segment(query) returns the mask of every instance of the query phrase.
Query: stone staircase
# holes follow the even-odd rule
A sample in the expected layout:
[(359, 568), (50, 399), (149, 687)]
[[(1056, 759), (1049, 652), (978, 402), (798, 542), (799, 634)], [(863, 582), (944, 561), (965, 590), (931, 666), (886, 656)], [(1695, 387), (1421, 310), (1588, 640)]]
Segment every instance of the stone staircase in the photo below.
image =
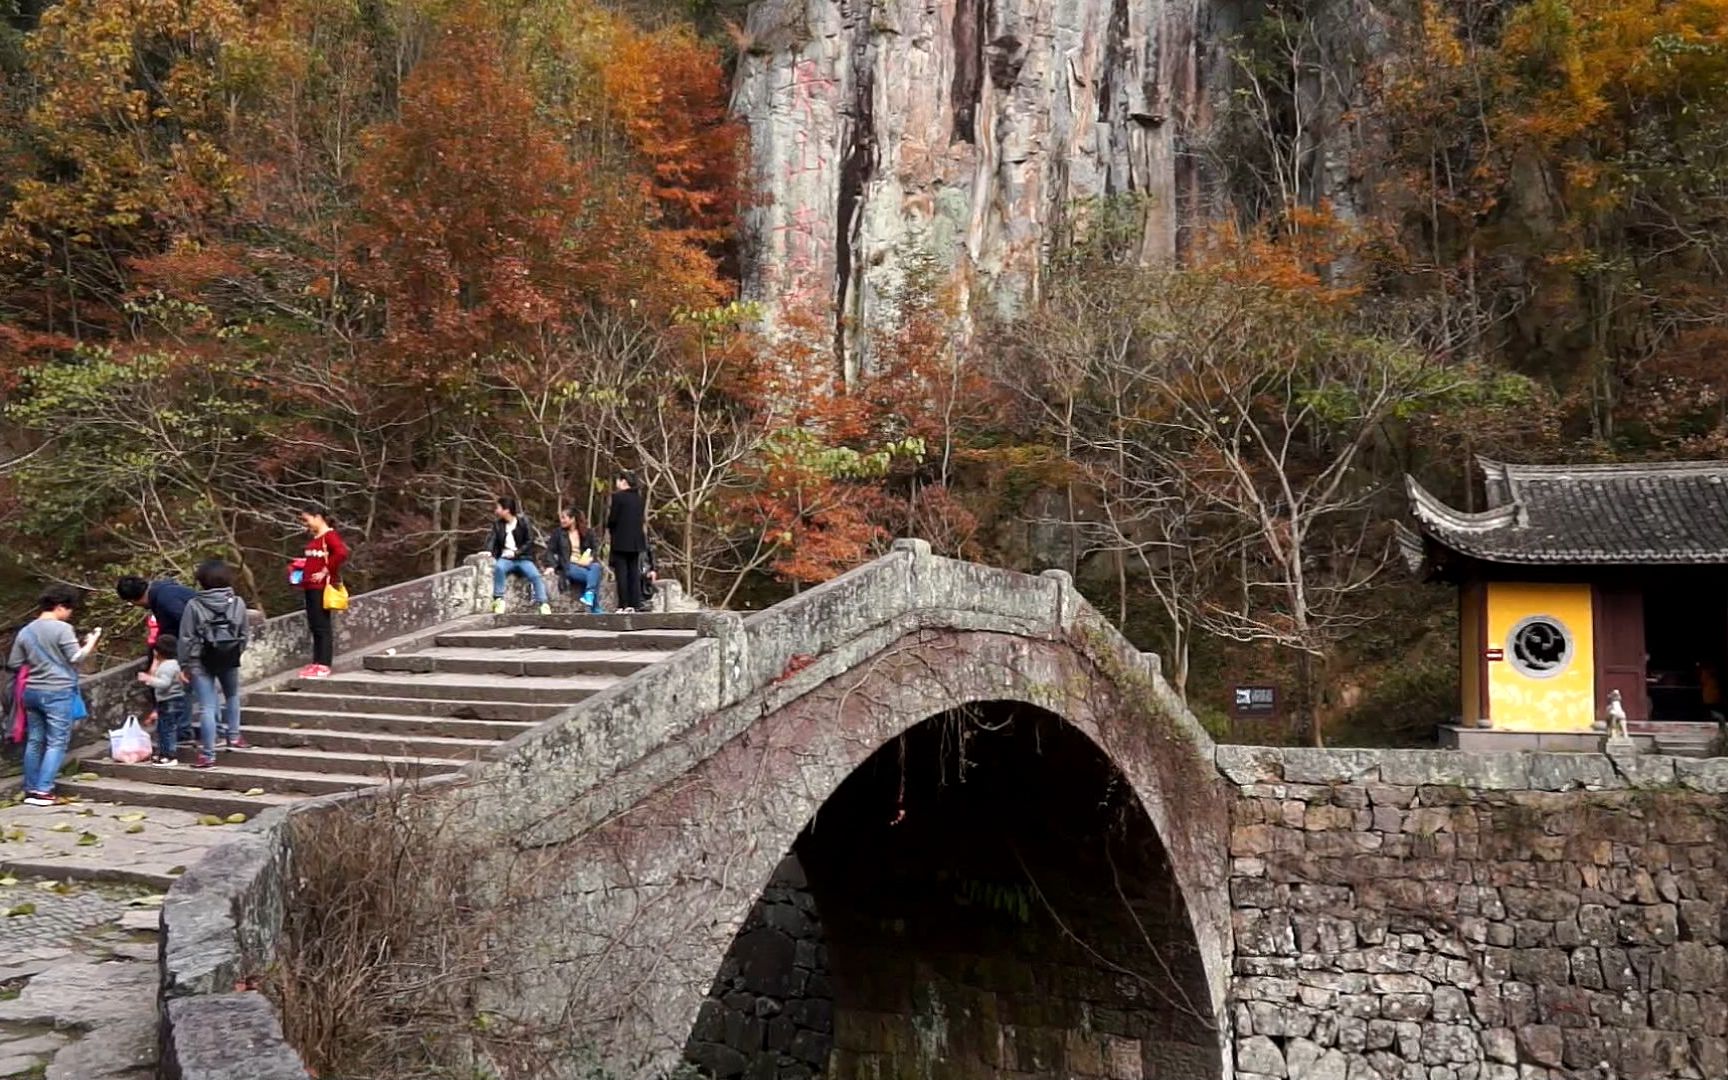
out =
[(384, 783), (394, 778), (426, 777), (455, 771), (543, 720), (658, 661), (696, 638), (696, 613), (647, 613), (599, 616), (571, 614), (477, 617), (429, 634), (418, 646), (378, 651), (324, 679), (291, 678), (246, 691), (241, 722), (250, 750), (218, 750), (218, 767), (202, 771), (189, 768), (195, 749), (183, 743), (179, 767), (113, 763), (104, 752), (81, 760), (79, 778), (61, 782), (60, 792), (86, 802), (169, 809), (225, 817), (315, 796)]

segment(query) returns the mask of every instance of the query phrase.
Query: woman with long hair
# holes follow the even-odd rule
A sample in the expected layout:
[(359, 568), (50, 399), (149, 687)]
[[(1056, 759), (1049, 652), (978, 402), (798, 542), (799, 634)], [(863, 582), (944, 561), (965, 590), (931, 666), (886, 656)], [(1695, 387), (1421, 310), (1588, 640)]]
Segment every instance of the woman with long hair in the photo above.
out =
[(605, 572), (598, 556), (597, 543), (584, 512), (568, 508), (559, 514), (559, 527), (549, 540), (548, 550), (560, 581), (580, 591), (580, 603), (590, 614), (603, 614), (599, 589)]
[(300, 510), (299, 518), (309, 536), (298, 569), (312, 645), (312, 662), (299, 670), (302, 678), (322, 678), (332, 675), (333, 647), (333, 612), (326, 605), (325, 587), (342, 585), (341, 569), (349, 556), (349, 548), (331, 525), (329, 512), (321, 506), (309, 505)]

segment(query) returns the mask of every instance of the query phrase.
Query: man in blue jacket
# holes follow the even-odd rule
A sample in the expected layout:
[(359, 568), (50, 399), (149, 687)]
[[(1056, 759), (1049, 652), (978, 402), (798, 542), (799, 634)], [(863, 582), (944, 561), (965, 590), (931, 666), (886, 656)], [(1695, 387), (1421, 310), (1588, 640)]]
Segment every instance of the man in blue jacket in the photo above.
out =
[(124, 576), (117, 580), (116, 591), (121, 600), (132, 605), (145, 608), (154, 616), (161, 631), (167, 633), (176, 633), (181, 623), (187, 603), (196, 595), (196, 590), (180, 583), (166, 579), (151, 582), (139, 576)]

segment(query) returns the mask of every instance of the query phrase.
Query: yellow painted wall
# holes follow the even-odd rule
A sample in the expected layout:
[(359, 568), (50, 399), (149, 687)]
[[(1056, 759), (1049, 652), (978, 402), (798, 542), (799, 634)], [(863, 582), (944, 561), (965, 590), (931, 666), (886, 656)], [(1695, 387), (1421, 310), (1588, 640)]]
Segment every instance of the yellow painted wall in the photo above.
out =
[[(1590, 731), (1595, 716), (1592, 590), (1588, 584), (1539, 584), (1492, 582), (1487, 584), (1488, 628), (1486, 648), (1504, 649), (1507, 658), (1489, 663), (1489, 713), (1493, 728), (1539, 731)], [(1567, 667), (1556, 676), (1538, 679), (1521, 674), (1512, 664), (1509, 632), (1518, 621), (1531, 615), (1545, 615), (1559, 620), (1570, 633), (1575, 647)]]
[(1484, 647), (1481, 637), (1482, 623), (1480, 608), (1485, 595), (1480, 584), (1471, 584), (1461, 588), (1460, 605), (1461, 721), (1464, 726), (1476, 726), (1480, 720), (1481, 706), (1481, 659)]

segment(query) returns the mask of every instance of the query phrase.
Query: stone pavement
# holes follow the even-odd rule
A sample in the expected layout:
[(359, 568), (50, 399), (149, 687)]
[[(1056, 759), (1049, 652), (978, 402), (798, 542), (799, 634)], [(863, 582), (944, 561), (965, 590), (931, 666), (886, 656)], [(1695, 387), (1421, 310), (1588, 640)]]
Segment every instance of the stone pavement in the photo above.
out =
[(144, 1080), (155, 1075), (157, 1044), (155, 989), (158, 982), (156, 932), (161, 897), (137, 886), (103, 886), (46, 880), (22, 880), (10, 874), (0, 878), (0, 1078), (26, 1077), (50, 1080)]
[(162, 807), (132, 807), (78, 801), (54, 807), (0, 806), (0, 871), (22, 877), (130, 882), (163, 891), (189, 866), (233, 834), (234, 825), (208, 815)]

